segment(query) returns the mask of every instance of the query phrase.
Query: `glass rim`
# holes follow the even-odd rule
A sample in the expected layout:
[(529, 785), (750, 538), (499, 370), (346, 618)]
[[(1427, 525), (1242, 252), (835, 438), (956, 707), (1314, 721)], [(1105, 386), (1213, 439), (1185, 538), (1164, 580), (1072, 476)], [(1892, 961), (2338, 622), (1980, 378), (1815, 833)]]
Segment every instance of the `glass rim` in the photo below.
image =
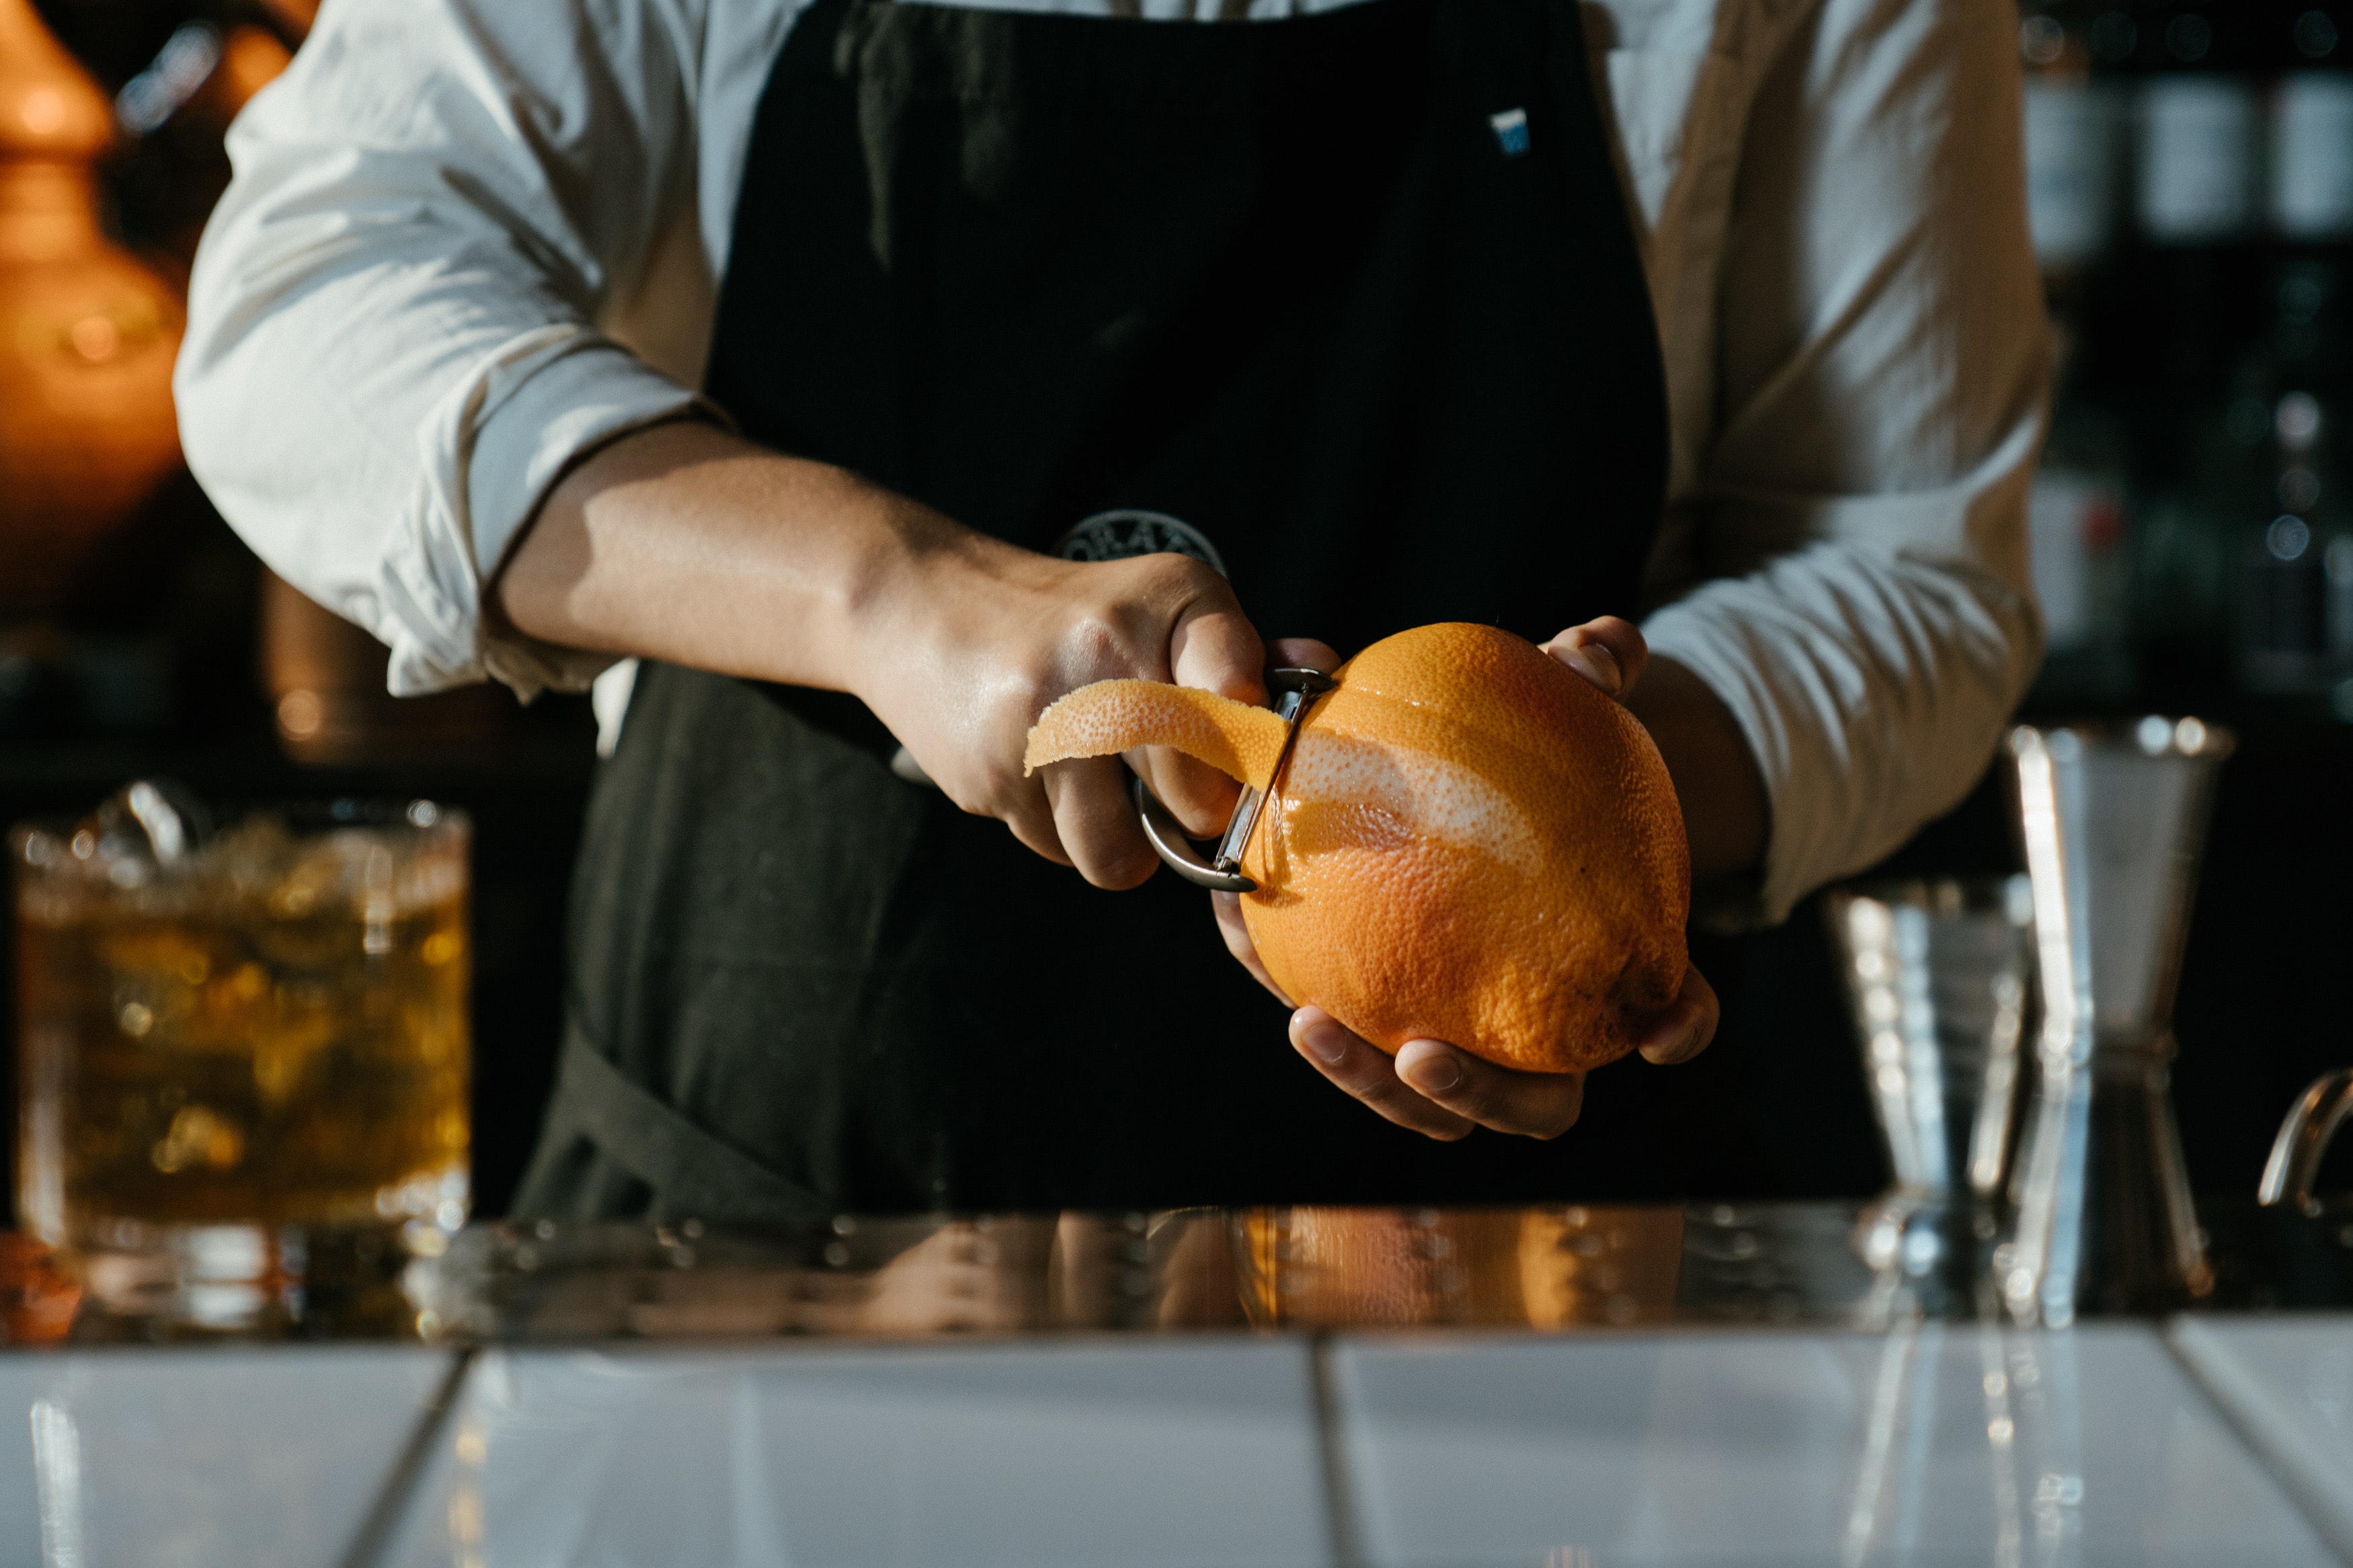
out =
[(2153, 757), (2173, 755), (2219, 762), (2234, 753), (2237, 737), (2232, 728), (2189, 714), (2170, 715), (2153, 712), (2139, 716), (2013, 724), (2005, 736), (2003, 751), (2014, 762), (2027, 747), (2039, 743), (2047, 749), (2058, 736), (2071, 737), (2075, 744)]
[[(265, 799), (237, 803), (219, 814), (220, 831), (266, 816), (279, 818), (298, 837), (311, 837), (351, 829), (390, 830), (418, 833), (470, 832), (473, 819), (466, 809), (427, 797), (386, 795)], [(79, 815), (50, 814), (20, 819), (7, 826), (5, 840), (14, 856), (28, 837), (37, 834), (69, 838), (88, 812)]]
[(1913, 910), (1932, 920), (1997, 919), (2021, 931), (2031, 928), (2033, 917), (2031, 882), (2026, 872), (1874, 878), (1837, 885), (1825, 890), (1821, 909), (1823, 919), (1835, 931), (1842, 931), (1857, 905), (1872, 905), (1892, 911)]
[(1825, 901), (1849, 901), (1859, 898), (1903, 907), (1917, 907), (1938, 901), (1935, 895), (1945, 889), (1957, 889), (1965, 903), (2000, 903), (2009, 899), (2012, 887), (2028, 881), (2027, 872), (2015, 871), (2004, 873), (1941, 874), (1915, 876), (1883, 876), (1836, 884), (1824, 890)]

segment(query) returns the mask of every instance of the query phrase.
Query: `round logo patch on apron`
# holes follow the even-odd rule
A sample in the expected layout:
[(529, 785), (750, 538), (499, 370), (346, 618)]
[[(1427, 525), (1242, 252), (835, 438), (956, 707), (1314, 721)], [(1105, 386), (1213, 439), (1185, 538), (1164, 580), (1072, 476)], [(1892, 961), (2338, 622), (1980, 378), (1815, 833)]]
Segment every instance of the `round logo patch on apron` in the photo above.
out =
[(1211, 541), (1198, 529), (1171, 515), (1142, 510), (1115, 510), (1091, 515), (1069, 530), (1056, 544), (1052, 552), (1061, 559), (1077, 562), (1102, 562), (1164, 552), (1179, 553), (1205, 563), (1223, 575), (1229, 575), (1222, 557)]

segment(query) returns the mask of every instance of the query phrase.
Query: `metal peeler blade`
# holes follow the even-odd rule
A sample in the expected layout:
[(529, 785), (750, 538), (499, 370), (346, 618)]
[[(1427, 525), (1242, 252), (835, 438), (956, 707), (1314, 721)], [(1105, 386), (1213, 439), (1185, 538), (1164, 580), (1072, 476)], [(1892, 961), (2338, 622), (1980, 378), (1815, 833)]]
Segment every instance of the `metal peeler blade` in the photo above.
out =
[[(1179, 876), (1199, 886), (1235, 893), (1256, 891), (1257, 883), (1240, 870), (1240, 859), (1264, 806), (1264, 791), (1246, 787), (1211, 859), (1205, 859), (1194, 847), (1171, 811), (1152, 793), (1139, 775), (1133, 784), (1140, 820), (1148, 841), (1164, 862)], [(1283, 667), (1267, 671), (1267, 686), (1276, 698), (1274, 711), (1286, 724), (1286, 737), (1275, 771), (1279, 773), (1296, 738), (1299, 722), (1312, 699), (1334, 689), (1333, 678), (1316, 669)]]

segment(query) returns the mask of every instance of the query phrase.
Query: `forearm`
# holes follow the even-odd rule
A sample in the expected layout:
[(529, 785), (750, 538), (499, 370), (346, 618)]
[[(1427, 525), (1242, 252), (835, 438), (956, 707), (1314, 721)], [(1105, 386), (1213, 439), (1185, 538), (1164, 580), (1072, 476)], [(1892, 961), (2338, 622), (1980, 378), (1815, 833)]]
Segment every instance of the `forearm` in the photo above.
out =
[[(1032, 774), (1023, 767), (1026, 735), (1040, 711), (1066, 691), (1103, 678), (1169, 680), (1240, 697), (1257, 693), (1264, 653), (1220, 574), (1176, 554), (1093, 563), (1064, 562), (992, 539), (841, 468), (770, 452), (707, 424), (683, 421), (643, 429), (593, 454), (554, 489), (486, 595), (488, 611), (527, 637), (560, 646), (649, 658), (723, 674), (848, 691), (864, 700), (950, 799), (969, 812), (997, 816), (1039, 854), (1071, 863), (1102, 887), (1131, 886), (1155, 863), (1136, 823), (1118, 763), (1106, 758)], [(1231, 783), (1188, 763), (1155, 779), (1179, 812), (1205, 817), (1210, 795), (1230, 806)]]
[(1768, 834), (1770, 809), (1761, 773), (1746, 741), (1727, 707), (1694, 672), (1672, 658), (1653, 657), (1626, 703), (1650, 731), (1668, 766), (1683, 816), (1695, 881), (1755, 870), (1761, 861)]
[(726, 674), (835, 689), (855, 689), (855, 652), (892, 611), (892, 588), (926, 567), (976, 566), (1005, 549), (930, 510), (837, 467), (773, 453), (702, 421), (681, 420), (638, 431), (594, 453), (553, 489), (491, 587), (490, 612), (522, 634), (557, 646), (665, 660)]

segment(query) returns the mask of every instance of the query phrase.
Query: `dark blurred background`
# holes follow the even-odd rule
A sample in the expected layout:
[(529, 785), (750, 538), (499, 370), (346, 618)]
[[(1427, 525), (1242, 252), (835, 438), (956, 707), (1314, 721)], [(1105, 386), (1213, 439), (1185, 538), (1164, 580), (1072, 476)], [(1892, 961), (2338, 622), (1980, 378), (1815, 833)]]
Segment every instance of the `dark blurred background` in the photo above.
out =
[[(2311, 1076), (2353, 1058), (2342, 1017), (2353, 967), (2353, 514), (2346, 491), (2353, 269), (2353, 0), (2030, 4), (2018, 18), (2028, 85), (2029, 191), (2063, 361), (2052, 444), (2033, 502), (2033, 563), (2053, 642), (2029, 717), (2191, 711), (2237, 730), (2241, 746), (2224, 772), (2179, 998), (2177, 1095), (2189, 1172), (2200, 1191), (2251, 1194), (2278, 1117)], [(0, 342), (0, 822), (83, 811), (131, 776), (169, 774), (220, 804), (346, 794), (434, 796), (476, 817), (475, 1162), (479, 1212), (501, 1211), (534, 1135), (557, 1037), (564, 899), (594, 753), (585, 700), (548, 698), (525, 710), (494, 690), (397, 704), (382, 696), (384, 650), (267, 577), (162, 445), (143, 492), (82, 521), (70, 558), (40, 562), (21, 470), (41, 443), (9, 426), (29, 406)], [(93, 374), (173, 323), (197, 236), (228, 176), (221, 136), (237, 110), (290, 58), (314, 16), (312, 0), (34, 0), (37, 12), (112, 101), (113, 138), (97, 160), (105, 232), (150, 278), (158, 304), (61, 315), (58, 353)], [(1718, 1196), (1865, 1194), (1887, 1179), (1816, 900), (1775, 932), (1699, 949), (1727, 996), (1726, 1032), (1698, 1068), (1749, 1109), (1753, 1142), (1701, 1169)], [(1881, 869), (1905, 875), (2012, 870), (2017, 862), (1995, 773)]]
[[(2283, 1111), (2312, 1076), (2353, 1058), (2346, 1015), (2353, 931), (2353, 5), (2338, 0), (2211, 0), (2190, 4), (2025, 0), (2019, 12), (2030, 207), (2060, 355), (2053, 426), (2031, 505), (2034, 579), (2050, 626), (2051, 651), (2024, 718), (2193, 712), (2237, 731), (2239, 750), (2224, 769), (2176, 1007), (2176, 1097), (2190, 1177), (2200, 1191), (2250, 1196)], [(1818, 910), (1809, 907), (1744, 955), (1738, 1049), (1778, 1164), (1771, 1180), (1797, 1191), (1860, 1191), (1876, 1178), (1844, 1130), (1867, 1114), (1852, 1044), (1831, 1026), (1838, 997)], [(1882, 868), (1905, 875), (2013, 869), (2018, 865), (1996, 773)], [(1835, 1103), (1839, 1133), (1824, 1137), (1820, 1103)], [(2327, 1175), (2341, 1184), (2353, 1166), (2340, 1152)]]
[[(89, 526), (69, 563), (34, 560), (38, 586), (23, 588), (24, 521), (0, 492), (0, 822), (82, 814), (130, 777), (167, 774), (219, 805), (348, 795), (432, 797), (474, 816), (476, 1193), (485, 1213), (501, 1211), (526, 1157), (548, 1087), (558, 1024), (563, 906), (594, 753), (594, 725), (585, 698), (544, 698), (525, 709), (501, 690), (484, 689), (403, 704), (383, 695), (384, 648), (272, 580), (174, 462), (142, 500)], [(176, 301), (206, 217), (229, 178), (221, 138), (233, 114), (298, 48), (316, 6), (308, 0), (42, 0), (37, 11), (113, 102), (116, 140), (98, 168), (105, 229)], [(28, 368), (0, 363), (0, 432), (24, 412)], [(0, 490), (23, 494), (21, 466), (40, 462), (0, 440)], [(48, 300), (6, 300), (11, 274), (0, 261), (0, 321), (55, 310)], [(13, 1032), (13, 1000), (0, 1005), (0, 1028)], [(124, 312), (100, 300), (96, 321)], [(0, 992), (13, 984), (13, 964), (0, 970)]]

